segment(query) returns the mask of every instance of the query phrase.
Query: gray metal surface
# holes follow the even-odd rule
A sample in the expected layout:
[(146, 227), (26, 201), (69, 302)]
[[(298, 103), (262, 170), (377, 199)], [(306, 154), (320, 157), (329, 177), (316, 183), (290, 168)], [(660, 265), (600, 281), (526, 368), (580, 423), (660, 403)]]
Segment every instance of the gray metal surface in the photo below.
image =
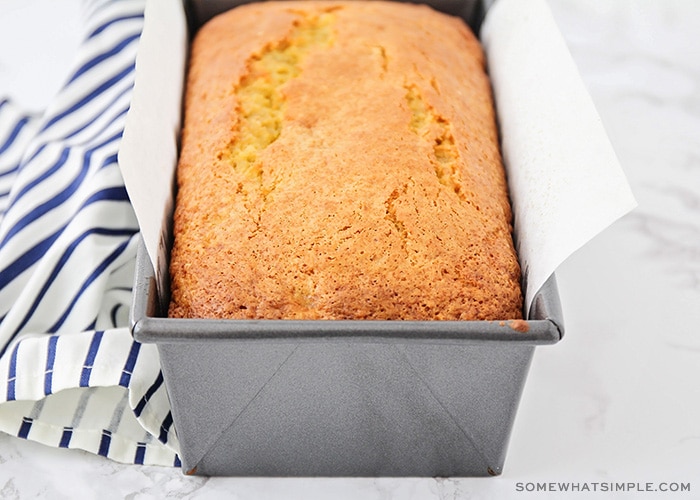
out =
[[(482, 1), (478, 0), (435, 0), (419, 1), (417, 0), (410, 3), (421, 3), (429, 5), (437, 10), (463, 18), (476, 32), (483, 18), (483, 14), (485, 10), (484, 6), (489, 6), (493, 1), (486, 0)], [(187, 2), (188, 8), (188, 17), (190, 21), (190, 27), (194, 30), (216, 15), (224, 11), (236, 6), (254, 2), (260, 0), (191, 0)]]
[(159, 310), (152, 267), (143, 246), (139, 247), (132, 313), (133, 334), (138, 341), (157, 343), (180, 445), (183, 470), (191, 474), (270, 476), (480, 476), (501, 474), (512, 425), (535, 345), (557, 343), (564, 332), (554, 276), (537, 295), (526, 333), (512, 329), (509, 322), (289, 321), (184, 320), (164, 318)]
[(159, 344), (168, 392), (173, 402), (173, 416), (182, 448), (183, 470), (205, 475), (295, 476), (481, 476), (501, 473), (508, 439), (533, 350), (530, 346), (444, 346), (401, 344), (322, 343), (280, 344), (273, 342), (211, 344), (207, 342)]
[[(166, 318), (157, 293), (153, 269), (142, 244), (137, 259), (132, 311), (132, 331), (136, 340), (157, 344), (181, 451), (184, 472), (205, 475), (284, 476), (480, 476), (501, 474), (510, 433), (535, 346), (558, 343), (563, 334), (563, 320), (554, 276), (541, 288), (532, 305), (526, 331), (509, 321), (338, 321), (190, 320)], [(474, 1), (447, 0), (427, 3), (464, 17), (476, 30), (483, 16), (484, 4)], [(192, 29), (225, 7), (246, 2), (221, 0), (204, 2), (195, 0), (187, 5)], [(159, 262), (160, 271), (167, 277), (167, 262)]]

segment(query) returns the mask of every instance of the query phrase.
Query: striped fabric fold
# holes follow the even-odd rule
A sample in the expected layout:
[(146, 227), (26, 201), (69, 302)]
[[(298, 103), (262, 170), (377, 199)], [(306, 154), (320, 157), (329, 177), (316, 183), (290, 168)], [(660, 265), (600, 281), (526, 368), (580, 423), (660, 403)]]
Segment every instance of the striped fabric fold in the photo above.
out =
[(68, 80), (41, 115), (25, 113), (11, 101), (0, 96), (0, 431), (56, 447), (81, 449), (125, 463), (179, 466), (177, 441), (155, 346), (137, 344), (127, 329), (138, 229), (116, 160), (134, 82), (135, 59), (143, 22), (144, 0), (93, 0), (84, 2), (84, 35)]

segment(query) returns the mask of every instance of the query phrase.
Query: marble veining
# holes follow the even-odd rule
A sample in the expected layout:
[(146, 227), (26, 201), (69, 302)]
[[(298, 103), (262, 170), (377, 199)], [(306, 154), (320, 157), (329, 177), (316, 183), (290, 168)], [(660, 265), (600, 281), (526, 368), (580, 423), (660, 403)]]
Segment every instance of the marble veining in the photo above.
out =
[(518, 493), (518, 486), (536, 482), (652, 482), (673, 481), (690, 483), (692, 491), (676, 493), (646, 492), (640, 498), (700, 498), (700, 235), (700, 35), (700, 3), (681, 0), (643, 2), (632, 0), (550, 0), (550, 5), (604, 123), (640, 206), (574, 255), (559, 269), (558, 276), (567, 333), (562, 343), (537, 350), (515, 424), (503, 475), (497, 478), (474, 479), (454, 478), (359, 479), (211, 478), (187, 477), (175, 469), (123, 465), (78, 451), (53, 449), (0, 434), (0, 498), (89, 498), (112, 499), (181, 498), (279, 498), (448, 499), (547, 498), (614, 498), (601, 493)]

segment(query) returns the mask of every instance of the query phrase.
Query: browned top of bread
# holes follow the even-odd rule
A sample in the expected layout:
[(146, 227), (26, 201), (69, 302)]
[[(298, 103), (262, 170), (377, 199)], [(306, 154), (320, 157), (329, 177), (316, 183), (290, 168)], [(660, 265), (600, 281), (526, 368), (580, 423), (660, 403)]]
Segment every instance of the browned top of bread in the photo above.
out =
[(513, 319), (522, 317), (519, 268), (512, 240), (511, 214), (499, 149), (491, 93), (480, 45), (468, 28), (459, 20), (418, 5), (386, 2), (358, 2), (288, 1), (244, 5), (214, 18), (199, 31), (191, 49), (174, 226), (175, 239), (171, 264), (172, 296), (170, 317), (325, 319)]

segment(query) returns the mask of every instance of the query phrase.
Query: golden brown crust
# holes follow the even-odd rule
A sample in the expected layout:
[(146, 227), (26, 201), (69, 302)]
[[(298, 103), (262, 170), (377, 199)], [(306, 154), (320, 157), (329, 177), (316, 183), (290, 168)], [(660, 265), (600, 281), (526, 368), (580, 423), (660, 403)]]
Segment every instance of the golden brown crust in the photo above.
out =
[(516, 319), (521, 317), (520, 272), (511, 237), (511, 214), (499, 150), (491, 94), (479, 43), (462, 22), (421, 6), (386, 2), (302, 2), (248, 4), (219, 16), (203, 27), (193, 42), (188, 80), (171, 264), (172, 296), (170, 317), (328, 319)]

